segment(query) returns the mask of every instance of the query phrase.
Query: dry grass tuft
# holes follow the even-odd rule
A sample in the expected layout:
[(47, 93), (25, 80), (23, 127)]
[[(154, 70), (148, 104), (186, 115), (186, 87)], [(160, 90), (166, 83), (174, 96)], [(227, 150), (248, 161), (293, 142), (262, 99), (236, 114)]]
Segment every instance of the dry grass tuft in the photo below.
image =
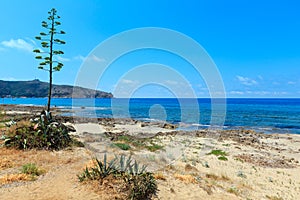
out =
[(14, 166), (14, 163), (10, 160), (4, 157), (5, 158), (0, 158), (0, 170), (11, 168)]
[(266, 198), (270, 200), (283, 200), (283, 198), (275, 196), (268, 196), (267, 194)]
[(230, 188), (226, 190), (228, 191), (226, 192), (234, 194), (237, 196), (239, 196), (239, 190), (237, 188), (233, 187)]
[(156, 173), (153, 175), (156, 180), (161, 180), (166, 181), (166, 177), (161, 173), (160, 172)]
[(0, 170), (2, 165), (5, 165), (5, 169), (10, 168), (20, 167), (25, 164), (30, 163), (34, 163), (39, 166), (43, 167), (47, 171), (50, 166), (54, 165), (69, 164), (73, 163), (77, 161), (78, 157), (79, 156), (75, 155), (71, 157), (65, 157), (65, 153), (68, 154), (72, 154), (72, 151), (67, 152), (67, 153), (63, 151), (57, 152), (52, 152), (44, 150), (18, 150), (10, 148), (0, 147)]
[(203, 189), (203, 190), (207, 192), (208, 195), (214, 194), (213, 193), (214, 186), (210, 184), (200, 184), (199, 187)]
[(85, 170), (87, 167), (88, 169), (96, 167), (96, 161), (97, 160), (93, 159), (91, 160), (90, 160), (86, 163), (82, 169), (83, 170)]
[(3, 185), (8, 184), (14, 182), (29, 181), (33, 180), (33, 177), (29, 175), (25, 174), (8, 174), (10, 175), (6, 175), (2, 177), (0, 177), (0, 185)]
[(192, 183), (196, 184), (197, 182), (195, 178), (196, 177), (192, 177), (194, 176), (187, 174), (189, 175), (175, 174), (174, 173), (174, 177), (179, 180), (186, 183)]
[(218, 178), (220, 177), (214, 174), (206, 174), (205, 177), (211, 179), (216, 180), (220, 179)]
[(224, 175), (219, 176), (214, 174), (206, 174), (205, 177), (216, 181), (230, 181), (230, 178)]
[(98, 181), (100, 180), (91, 180), (87, 182), (83, 182), (88, 190), (90, 190), (94, 192), (99, 195), (101, 200), (121, 199), (126, 199), (127, 194), (127, 190), (123, 187), (125, 187), (123, 182), (121, 178), (114, 178), (111, 176), (104, 178), (104, 180), (100, 182)]

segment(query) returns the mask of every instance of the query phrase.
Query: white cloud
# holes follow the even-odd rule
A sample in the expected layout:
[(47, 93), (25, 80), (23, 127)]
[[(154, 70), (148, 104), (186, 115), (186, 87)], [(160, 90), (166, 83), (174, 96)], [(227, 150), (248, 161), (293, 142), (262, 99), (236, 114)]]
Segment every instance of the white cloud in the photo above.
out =
[(3, 77), (5, 78), (0, 78), (0, 80), (9, 81), (17, 81), (21, 79), (17, 79), (12, 77)]
[(296, 83), (297, 82), (290, 81), (286, 84), (291, 85), (295, 85)]
[(247, 77), (240, 76), (236, 76), (236, 77), (241, 84), (248, 86), (257, 85), (258, 83), (258, 82), (254, 80)]
[(176, 81), (170, 80), (166, 80), (165, 83), (171, 85), (177, 85), (180, 84)]
[(245, 92), (237, 91), (231, 91), (228, 93), (235, 95), (243, 95), (244, 93)]
[(267, 91), (253, 91), (253, 94), (260, 95), (268, 95), (272, 93), (268, 91)]
[(105, 59), (103, 58), (98, 57), (94, 55), (93, 55), (89, 57), (92, 61), (101, 62), (105, 62)]
[(67, 62), (71, 60), (68, 58), (64, 58), (58, 55), (56, 55), (57, 60), (61, 62)]
[(37, 46), (36, 42), (34, 42), (36, 41), (28, 37), (26, 37), (26, 40), (30, 41), (34, 46)]
[(120, 83), (125, 84), (138, 84), (139, 82), (134, 80), (122, 79), (120, 82)]
[(100, 62), (104, 62), (107, 61), (103, 58), (98, 57), (95, 55), (91, 55), (87, 57), (81, 56), (83, 55), (79, 55), (75, 57), (74, 58), (74, 59), (84, 61), (89, 61)]
[(85, 59), (85, 57), (81, 55), (76, 56), (74, 58), (75, 60), (79, 60), (84, 61)]
[(273, 92), (273, 95), (288, 95), (289, 93), (284, 91), (282, 92)]
[(8, 41), (2, 41), (1, 44), (2, 45), (5, 47), (17, 49), (22, 50), (29, 52), (33, 52), (32, 51), (34, 47), (32, 41), (28, 42), (22, 39), (12, 39)]

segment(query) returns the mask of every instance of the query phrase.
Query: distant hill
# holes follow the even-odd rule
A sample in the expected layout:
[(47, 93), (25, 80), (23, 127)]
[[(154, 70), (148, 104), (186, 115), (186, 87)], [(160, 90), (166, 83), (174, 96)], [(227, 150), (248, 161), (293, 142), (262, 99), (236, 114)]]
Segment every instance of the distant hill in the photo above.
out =
[[(42, 82), (37, 79), (30, 81), (4, 81), (0, 80), (0, 97), (26, 97), (30, 98), (37, 97), (48, 97), (48, 92), (49, 84), (46, 82)], [(53, 85), (52, 92), (52, 97), (55, 98), (107, 98), (111, 98), (114, 96), (110, 93), (96, 90), (88, 89), (76, 86), (64, 85)], [(73, 93), (74, 90), (74, 95)]]

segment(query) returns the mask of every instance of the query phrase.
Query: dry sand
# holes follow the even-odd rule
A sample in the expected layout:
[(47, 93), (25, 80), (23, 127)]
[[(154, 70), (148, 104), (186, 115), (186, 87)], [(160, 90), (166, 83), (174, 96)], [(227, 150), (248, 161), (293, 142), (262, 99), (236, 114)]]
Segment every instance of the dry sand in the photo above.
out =
[[(98, 195), (89, 187), (78, 182), (76, 175), (80, 173), (87, 162), (94, 156), (102, 158), (105, 152), (110, 156), (123, 154), (127, 155), (132, 154), (134, 159), (147, 165), (149, 170), (155, 173), (157, 178), (159, 191), (155, 199), (251, 199), (285, 199), (296, 200), (300, 198), (300, 136), (287, 134), (275, 135), (258, 134), (252, 131), (239, 130), (233, 131), (212, 131), (202, 130), (191, 132), (176, 131), (163, 128), (158, 124), (146, 124), (132, 120), (107, 122), (93, 123), (78, 123), (74, 124), (76, 131), (75, 135), (85, 143), (86, 147), (56, 152), (31, 151), (25, 152), (0, 148), (1, 162), (5, 164), (10, 159), (12, 164), (7, 167), (0, 168), (0, 179), (8, 174), (16, 173), (23, 164), (33, 162), (45, 169), (46, 174), (31, 182), (18, 182), (0, 185), (0, 199), (18, 199), (22, 200), (37, 199), (43, 200), (78, 199), (109, 199), (109, 194)], [(112, 145), (115, 141), (115, 135), (131, 135), (139, 139), (147, 140), (152, 144), (162, 145), (163, 149), (152, 152), (144, 148), (133, 148), (128, 151), (124, 151)], [(208, 155), (213, 150), (221, 150), (226, 153), (225, 158), (228, 160), (219, 160), (217, 155)]]

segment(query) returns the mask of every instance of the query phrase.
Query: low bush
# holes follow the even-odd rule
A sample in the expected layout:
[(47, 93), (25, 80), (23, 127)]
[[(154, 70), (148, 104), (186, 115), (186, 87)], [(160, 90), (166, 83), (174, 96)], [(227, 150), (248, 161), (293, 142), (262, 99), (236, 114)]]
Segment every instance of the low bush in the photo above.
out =
[(157, 186), (156, 181), (152, 173), (148, 172), (147, 172), (136, 175), (128, 174), (127, 173), (124, 177), (125, 182), (128, 189), (129, 193), (128, 195), (129, 199), (140, 200), (150, 199), (153, 194), (155, 194), (157, 190)]
[(123, 150), (125, 150), (125, 151), (130, 149), (131, 148), (130, 145), (123, 143), (115, 143), (113, 144)]
[(221, 150), (212, 150), (211, 152), (206, 155), (213, 155), (217, 156), (219, 160), (223, 161), (227, 161), (229, 159), (225, 156), (229, 155), (227, 153)]
[(221, 150), (213, 150), (209, 153), (207, 154), (209, 155), (222, 156), (226, 156), (227, 154), (227, 153)]
[(48, 112), (43, 112), (39, 118), (35, 120), (29, 121), (21, 121), (15, 124), (11, 125), (6, 133), (4, 138), (5, 140), (4, 145), (7, 147), (14, 147), (20, 149), (31, 149), (35, 148), (37, 149), (58, 150), (72, 145), (75, 143), (68, 133), (68, 128), (61, 123), (53, 121), (51, 116)]
[(33, 176), (39, 176), (43, 174), (44, 172), (45, 171), (40, 169), (33, 163), (29, 163), (24, 165), (23, 164), (21, 171), (21, 173)]
[(227, 157), (223, 156), (219, 156), (218, 159), (223, 161), (227, 161), (229, 159)]
[(153, 143), (150, 145), (145, 147), (149, 150), (149, 151), (154, 152), (158, 150), (160, 150), (164, 148), (165, 147), (157, 144), (153, 144)]
[(117, 141), (113, 144), (123, 150), (128, 150), (132, 148), (130, 147), (134, 147), (136, 149), (146, 149), (152, 152), (159, 151), (157, 150), (161, 150), (165, 147), (163, 146), (155, 143), (150, 139), (148, 140), (144, 138), (138, 138), (134, 136), (128, 135), (116, 135), (118, 136), (112, 135), (114, 136), (108, 135), (111, 139), (112, 140)]
[(90, 167), (86, 167), (82, 174), (78, 176), (79, 181), (98, 180), (102, 183), (108, 177), (107, 181), (112, 181), (111, 176), (116, 180), (118, 179), (123, 180), (123, 191), (125, 191), (127, 199), (140, 200), (149, 199), (156, 194), (157, 190), (157, 186), (156, 181), (152, 173), (146, 171), (146, 166), (144, 165), (140, 166), (137, 162), (132, 160), (131, 155), (127, 158), (123, 155), (115, 158), (108, 162), (106, 154), (105, 153), (103, 161), (100, 161), (97, 159), (94, 160), (94, 166)]

